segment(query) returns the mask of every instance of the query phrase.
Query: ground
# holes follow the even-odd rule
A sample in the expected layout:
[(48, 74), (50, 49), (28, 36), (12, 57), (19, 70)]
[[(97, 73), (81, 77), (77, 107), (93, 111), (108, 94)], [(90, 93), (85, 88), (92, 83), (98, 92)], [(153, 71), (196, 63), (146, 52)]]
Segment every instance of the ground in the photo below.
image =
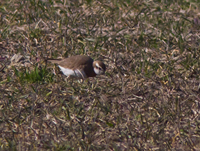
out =
[[(200, 146), (200, 59), (200, 14), (200, 5), (199, 1), (179, 0), (143, 0), (139, 1), (135, 0), (112, 0), (108, 1), (102, 0), (97, 1), (91, 0), (82, 1), (78, 0), (67, 1), (63, 0), (5, 0), (0, 2), (0, 124), (0, 130), (1, 134), (0, 143), (1, 150), (198, 150)], [(80, 54), (90, 55), (93, 59), (103, 60), (106, 65), (107, 70), (105, 74), (94, 78), (90, 78), (82, 82), (75, 80), (66, 80), (64, 76), (58, 72), (55, 66), (46, 62), (46, 58), (63, 58)]]

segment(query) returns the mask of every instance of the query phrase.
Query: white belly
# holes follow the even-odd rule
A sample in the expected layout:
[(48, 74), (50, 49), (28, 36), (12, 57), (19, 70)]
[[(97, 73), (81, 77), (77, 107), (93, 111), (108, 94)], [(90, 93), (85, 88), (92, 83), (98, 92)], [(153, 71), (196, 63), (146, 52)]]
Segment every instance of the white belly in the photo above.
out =
[(79, 79), (83, 79), (87, 78), (87, 76), (83, 70), (76, 69), (76, 70), (69, 69), (59, 66), (60, 70), (64, 73), (62, 74), (66, 75), (67, 77), (71, 76), (69, 77), (74, 77)]

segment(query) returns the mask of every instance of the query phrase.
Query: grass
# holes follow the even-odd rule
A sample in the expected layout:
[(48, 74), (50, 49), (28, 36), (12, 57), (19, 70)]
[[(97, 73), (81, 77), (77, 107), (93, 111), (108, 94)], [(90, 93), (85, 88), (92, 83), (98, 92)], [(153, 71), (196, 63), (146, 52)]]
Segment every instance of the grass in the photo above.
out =
[[(200, 97), (199, 93), (200, 65), (199, 35), (200, 31), (199, 3), (195, 1), (179, 0), (132, 1), (128, 0), (124, 1), (94, 1), (90, 0), (84, 1), (77, 1), (25, 0), (21, 1), (15, 0), (4, 0), (0, 5), (0, 117), (0, 129), (1, 133), (0, 144), (1, 150), (198, 150), (200, 142), (200, 122), (199, 111)], [(107, 70), (105, 75), (95, 78), (90, 78), (82, 83), (76, 80), (66, 82), (64, 77), (60, 74), (53, 74), (53, 66), (45, 62), (45, 58), (55, 58), (72, 56), (78, 54), (86, 54), (95, 59), (104, 60)]]

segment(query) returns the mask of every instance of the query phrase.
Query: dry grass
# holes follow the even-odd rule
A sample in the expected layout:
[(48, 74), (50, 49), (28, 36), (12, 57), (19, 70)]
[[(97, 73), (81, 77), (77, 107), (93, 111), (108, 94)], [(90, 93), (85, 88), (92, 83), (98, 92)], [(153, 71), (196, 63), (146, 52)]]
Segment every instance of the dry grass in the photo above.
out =
[[(200, 107), (200, 58), (200, 49), (199, 44), (200, 28), (199, 3), (194, 1), (180, 0), (131, 1), (96, 1), (88, 0), (83, 2), (78, 0), (73, 1), (29, 0), (5, 0), (0, 3), (0, 124), (1, 135), (0, 142), (0, 150), (198, 150), (200, 146), (200, 117), (199, 113)], [(83, 54), (89, 55), (95, 59), (103, 59), (107, 66), (106, 75), (95, 78), (91, 78), (81, 83), (77, 81), (71, 82), (65, 82), (64, 77), (59, 74), (54, 76), (52, 67), (44, 62), (45, 58), (54, 58), (72, 56), (70, 55)]]

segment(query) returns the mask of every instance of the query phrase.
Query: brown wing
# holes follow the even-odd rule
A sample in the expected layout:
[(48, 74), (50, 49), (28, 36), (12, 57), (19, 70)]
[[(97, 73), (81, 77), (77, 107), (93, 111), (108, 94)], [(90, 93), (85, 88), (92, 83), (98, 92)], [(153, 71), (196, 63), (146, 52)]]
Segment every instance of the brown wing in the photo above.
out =
[(75, 56), (71, 56), (71, 57), (60, 60), (47, 60), (53, 63), (55, 63), (65, 68), (76, 69), (76, 68), (80, 68), (82, 66), (86, 66), (84, 65), (91, 64), (92, 66), (93, 60), (93, 59), (88, 56), (82, 55), (79, 55)]

